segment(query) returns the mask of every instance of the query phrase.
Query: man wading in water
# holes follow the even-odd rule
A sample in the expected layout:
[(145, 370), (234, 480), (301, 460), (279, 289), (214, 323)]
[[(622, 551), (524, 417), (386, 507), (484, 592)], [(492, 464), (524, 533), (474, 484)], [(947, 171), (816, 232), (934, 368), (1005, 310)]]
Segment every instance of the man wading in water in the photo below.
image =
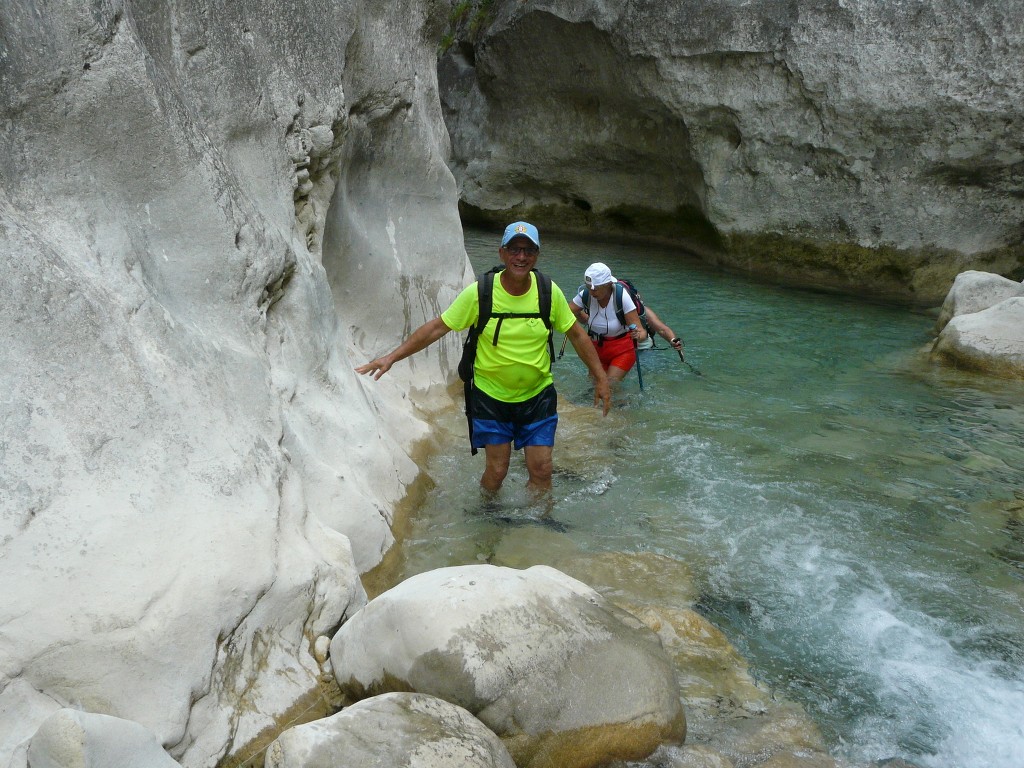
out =
[[(542, 494), (551, 488), (553, 446), (557, 422), (557, 397), (553, 383), (548, 325), (567, 336), (595, 380), (595, 404), (602, 403), (604, 415), (610, 408), (610, 384), (591, 341), (571, 311), (562, 290), (534, 269), (541, 249), (538, 229), (527, 222), (516, 222), (506, 227), (498, 254), (504, 267), (493, 281), (491, 317), (482, 331), (469, 388), (472, 392), (469, 408), (472, 447), (485, 449), (486, 464), (480, 483), (485, 492), (498, 492), (507, 474), (512, 450), (523, 448), (529, 477), (527, 488)], [(464, 330), (477, 323), (480, 307), (480, 281), (464, 289), (444, 313), (422, 325), (393, 351), (355, 369), (359, 374), (372, 374), (376, 381), (395, 364), (430, 345), (452, 331)], [(541, 319), (539, 282), (550, 286), (550, 318)]]

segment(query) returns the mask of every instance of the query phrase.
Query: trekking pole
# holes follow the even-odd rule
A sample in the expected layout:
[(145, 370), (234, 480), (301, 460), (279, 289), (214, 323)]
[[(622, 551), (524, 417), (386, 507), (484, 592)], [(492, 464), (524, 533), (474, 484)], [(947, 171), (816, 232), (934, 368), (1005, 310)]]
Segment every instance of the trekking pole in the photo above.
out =
[(642, 392), (643, 388), (643, 382), (639, 356), (638, 351), (638, 344), (636, 338), (632, 334), (636, 329), (636, 325), (630, 327), (630, 331), (633, 344), (639, 383), (639, 387)]
[(695, 375), (700, 376), (703, 374), (685, 359), (684, 354), (681, 347), (676, 350), (678, 354), (680, 359)]
[(567, 335), (563, 335), (563, 340), (558, 356), (559, 361), (563, 357), (566, 345), (567, 339)]

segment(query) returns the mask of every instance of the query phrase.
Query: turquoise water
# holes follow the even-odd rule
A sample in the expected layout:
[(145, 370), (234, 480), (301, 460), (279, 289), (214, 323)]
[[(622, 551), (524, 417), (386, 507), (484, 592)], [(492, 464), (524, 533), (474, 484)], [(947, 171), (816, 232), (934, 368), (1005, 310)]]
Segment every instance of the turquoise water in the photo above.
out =
[[(642, 352), (643, 392), (632, 372), (615, 396), (616, 408), (606, 420), (593, 415), (585, 370), (570, 348), (555, 366), (562, 408), (551, 517), (566, 526), (564, 536), (583, 552), (654, 552), (686, 563), (694, 574), (698, 610), (720, 627), (751, 664), (754, 675), (785, 697), (800, 702), (821, 727), (835, 755), (861, 762), (898, 756), (934, 768), (1020, 768), (1024, 758), (1024, 384), (962, 374), (927, 361), (933, 316), (819, 293), (783, 289), (714, 271), (666, 249), (546, 238), (539, 266), (570, 294), (590, 261), (606, 261), (617, 275), (634, 279), (645, 299), (686, 342), (686, 360), (704, 375), (697, 375), (669, 350)], [(483, 457), (470, 458), (458, 418), (453, 420), (444, 448), (427, 469), (439, 483), (416, 516), (404, 546), (406, 573), (483, 559), (495, 545), (495, 525), (472, 514)], [(477, 271), (497, 263), (497, 234), (466, 231), (466, 247)], [(530, 515), (522, 467), (515, 463), (502, 494), (508, 516)]]

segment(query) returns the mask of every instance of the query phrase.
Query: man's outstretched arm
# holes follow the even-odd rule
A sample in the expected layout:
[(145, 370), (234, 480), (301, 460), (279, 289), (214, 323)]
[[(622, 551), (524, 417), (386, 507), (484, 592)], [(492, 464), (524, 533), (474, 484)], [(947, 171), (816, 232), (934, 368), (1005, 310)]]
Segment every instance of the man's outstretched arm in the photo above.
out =
[(360, 374), (371, 374), (376, 381), (392, 367), (394, 363), (406, 358), (424, 349), (447, 334), (451, 330), (439, 316), (425, 323), (415, 331), (393, 351), (355, 368), (356, 372)]

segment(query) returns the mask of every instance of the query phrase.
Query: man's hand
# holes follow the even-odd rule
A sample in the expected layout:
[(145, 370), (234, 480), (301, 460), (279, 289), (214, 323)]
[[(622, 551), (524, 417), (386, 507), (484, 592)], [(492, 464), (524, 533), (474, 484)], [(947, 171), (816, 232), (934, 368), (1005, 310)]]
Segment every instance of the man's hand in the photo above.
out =
[(394, 361), (391, 355), (386, 355), (363, 365), (356, 367), (355, 371), (362, 375), (373, 374), (374, 380), (379, 380), (392, 366)]
[(374, 380), (378, 380), (397, 362), (425, 348), (451, 331), (439, 317), (426, 322), (415, 331), (401, 344), (393, 351), (370, 362), (355, 368), (356, 372), (360, 374), (373, 374)]
[(595, 383), (595, 405), (602, 401), (603, 405), (603, 414), (607, 415), (611, 406), (611, 397), (609, 380), (601, 364), (594, 346), (586, 332), (581, 325), (575, 324), (566, 334), (580, 358), (586, 365)]
[(606, 374), (599, 380), (595, 381), (594, 404), (603, 403), (603, 415), (607, 416), (611, 406), (611, 397), (610, 384)]

